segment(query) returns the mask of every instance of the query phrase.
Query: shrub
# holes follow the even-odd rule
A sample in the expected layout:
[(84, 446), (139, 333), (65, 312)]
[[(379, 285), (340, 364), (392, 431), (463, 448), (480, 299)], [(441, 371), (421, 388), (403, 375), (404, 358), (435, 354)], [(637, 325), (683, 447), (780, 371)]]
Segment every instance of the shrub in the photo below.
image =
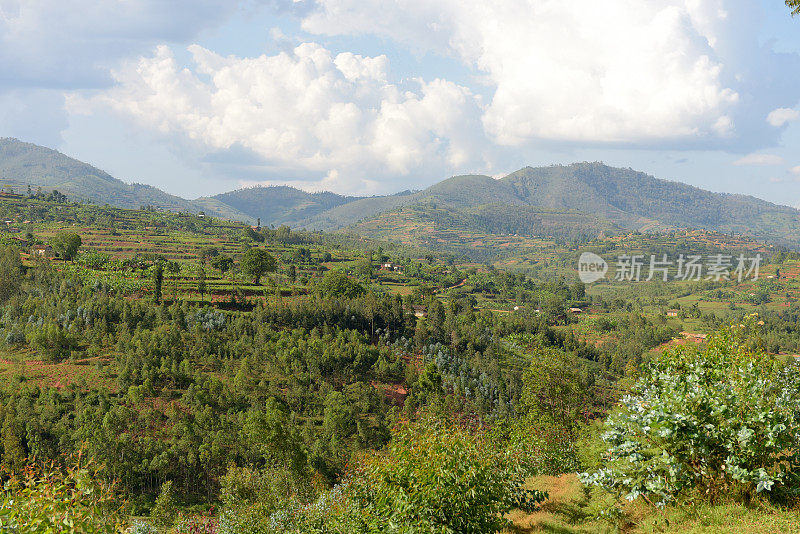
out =
[(515, 456), (504, 449), (496, 447), (486, 436), (446, 423), (426, 419), (420, 422), (404, 424), (399, 427), (385, 453), (371, 455), (358, 470), (352, 484), (354, 494), (370, 518), (375, 531), (465, 533), (483, 533), (496, 532), (509, 525), (503, 515), (516, 508), (531, 509), (545, 498), (545, 494), (524, 489), (525, 473)]
[(124, 532), (120, 510), (122, 503), (116, 499), (113, 486), (104, 482), (102, 470), (78, 453), (69, 458), (67, 467), (62, 469), (51, 463), (40, 469), (31, 463), (19, 473), (13, 473), (5, 483), (0, 499), (0, 529), (11, 532), (40, 533), (58, 533), (79, 532), (87, 534)]
[(658, 506), (662, 506), (691, 491), (711, 499), (722, 494), (739, 495), (746, 501), (755, 493), (768, 494), (774, 498), (799, 493), (800, 482), (800, 364), (783, 365), (767, 354), (753, 352), (746, 348), (746, 340), (734, 331), (726, 331), (712, 338), (705, 350), (683, 348), (667, 354), (653, 363), (615, 412), (608, 418), (603, 438), (607, 446), (605, 466), (593, 473), (581, 475), (584, 483), (597, 484), (633, 500), (640, 496)]
[(151, 511), (150, 516), (153, 522), (157, 525), (163, 527), (168, 527), (173, 525), (178, 515), (178, 509), (172, 485), (172, 481), (166, 481), (162, 486), (159, 494)]

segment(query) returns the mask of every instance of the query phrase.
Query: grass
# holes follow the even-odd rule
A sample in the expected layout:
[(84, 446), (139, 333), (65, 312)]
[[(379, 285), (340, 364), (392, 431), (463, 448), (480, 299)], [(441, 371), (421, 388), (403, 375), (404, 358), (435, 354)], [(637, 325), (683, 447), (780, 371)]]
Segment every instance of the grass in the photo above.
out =
[(741, 504), (726, 504), (712, 505), (695, 503), (691, 505), (670, 507), (659, 512), (639, 501), (624, 506), (625, 517), (619, 525), (597, 518), (599, 511), (613, 501), (599, 492), (587, 492), (574, 474), (557, 477), (537, 476), (528, 483), (531, 488), (548, 491), (550, 497), (533, 513), (516, 511), (508, 516), (514, 525), (506, 534), (538, 533), (577, 534), (623, 532), (649, 534), (723, 534), (730, 533), (757, 534), (800, 533), (800, 509), (784, 509), (765, 503), (759, 503), (749, 508)]

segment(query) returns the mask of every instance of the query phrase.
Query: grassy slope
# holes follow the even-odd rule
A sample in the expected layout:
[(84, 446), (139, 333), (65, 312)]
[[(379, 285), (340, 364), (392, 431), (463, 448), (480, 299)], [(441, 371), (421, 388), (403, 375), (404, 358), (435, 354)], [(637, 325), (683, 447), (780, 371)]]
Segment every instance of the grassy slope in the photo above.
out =
[(766, 504), (760, 504), (749, 508), (739, 504), (722, 504), (718, 505), (696, 504), (691, 506), (671, 507), (659, 512), (639, 502), (628, 505), (625, 510), (629, 519), (635, 520), (636, 526), (628, 523), (618, 530), (617, 526), (605, 521), (596, 519), (597, 513), (605, 503), (601, 497), (587, 494), (575, 475), (564, 475), (560, 477), (538, 477), (531, 481), (531, 488), (549, 491), (550, 497), (535, 513), (514, 512), (510, 517), (514, 524), (511, 533), (526, 533), (545, 532), (569, 534), (609, 533), (616, 532), (647, 533), (678, 533), (693, 534), (732, 533), (755, 534), (800, 532), (800, 510), (785, 510)]
[(35, 190), (39, 187), (47, 191), (55, 189), (73, 198), (80, 199), (89, 199), (98, 204), (108, 203), (116, 206), (137, 209), (145, 204), (172, 210), (194, 210), (190, 201), (165, 193), (154, 187), (138, 184), (127, 184), (92, 166), (69, 157), (54, 150), (10, 138), (0, 138), (0, 185), (11, 186), (18, 192), (26, 192), (28, 184)]

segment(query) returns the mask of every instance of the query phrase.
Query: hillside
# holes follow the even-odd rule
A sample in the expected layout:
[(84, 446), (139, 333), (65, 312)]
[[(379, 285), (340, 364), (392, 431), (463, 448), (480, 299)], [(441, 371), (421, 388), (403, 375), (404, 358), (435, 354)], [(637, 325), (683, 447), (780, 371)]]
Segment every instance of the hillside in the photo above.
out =
[[(660, 232), (680, 228), (699, 228), (729, 233), (737, 233), (787, 246), (800, 246), (800, 212), (793, 208), (773, 204), (753, 197), (710, 192), (685, 184), (658, 179), (634, 170), (609, 167), (600, 163), (580, 163), (572, 165), (522, 169), (499, 180), (484, 176), (463, 176), (453, 177), (387, 206), (383, 198), (359, 200), (358, 210), (350, 210), (348, 205), (324, 213), (314, 221), (306, 222), (309, 226), (330, 215), (328, 221), (347, 226), (346, 213), (352, 215), (350, 222), (356, 232), (366, 231), (370, 236), (371, 219), (380, 214), (384, 220), (392, 218), (392, 210), (425, 205), (454, 212), (461, 220), (471, 212), (489, 210), (500, 226), (482, 226), (481, 231), (509, 233), (503, 218), (518, 218), (519, 214), (545, 212), (581, 213), (599, 222), (579, 230), (597, 235), (608, 230), (609, 224), (623, 229)], [(565, 221), (566, 226), (550, 234), (576, 233), (574, 227)], [(397, 239), (383, 230), (381, 238)], [(422, 218), (415, 226), (423, 226), (428, 222)], [(405, 217), (406, 227), (416, 224)], [(471, 225), (476, 230), (482, 225)], [(524, 228), (512, 233), (525, 232)]]
[(23, 142), (13, 138), (0, 138), (0, 185), (12, 187), (16, 192), (25, 192), (29, 186), (34, 190), (41, 188), (46, 191), (57, 190), (74, 199), (81, 200), (88, 199), (95, 203), (127, 208), (137, 208), (147, 205), (173, 210), (193, 210), (191, 202), (176, 196), (170, 195), (154, 187), (141, 184), (127, 184), (92, 166), (69, 157), (57, 151), (30, 143)]
[(686, 184), (659, 179), (631, 169), (612, 168), (600, 163), (582, 163), (566, 166), (555, 166), (540, 168), (526, 168), (509, 175), (501, 180), (515, 189), (518, 196), (525, 199), (527, 204), (548, 209), (572, 209), (605, 217), (631, 229), (639, 229), (648, 219), (666, 227), (694, 227), (728, 232), (747, 233), (759, 237), (796, 243), (800, 242), (800, 212), (793, 208), (773, 204), (750, 196), (713, 193)]
[(203, 211), (216, 217), (266, 225), (286, 225), (314, 230), (332, 231), (345, 229), (369, 237), (401, 241), (416, 245), (433, 242), (447, 246), (445, 233), (458, 231), (460, 243), (479, 239), (481, 234), (514, 234), (574, 239), (591, 238), (627, 230), (663, 232), (680, 228), (696, 228), (744, 235), (786, 246), (800, 247), (800, 213), (796, 209), (777, 205), (749, 196), (714, 193), (681, 183), (658, 179), (631, 169), (613, 168), (597, 162), (534, 168), (526, 167), (499, 180), (480, 175), (455, 176), (421, 191), (407, 191), (388, 196), (359, 197), (345, 196), (329, 192), (310, 193), (286, 186), (248, 188), (193, 200), (176, 197), (149, 185), (127, 184), (94, 167), (47, 148), (9, 138), (0, 139), (0, 184), (24, 193), (27, 188), (56, 189), (74, 199), (128, 208), (149, 205), (168, 210)]
[[(208, 207), (210, 211), (225, 216), (228, 209), (233, 213), (245, 214), (247, 222), (255, 222), (258, 218), (265, 224), (287, 224), (295, 227), (302, 221), (316, 216), (323, 212), (356, 200), (356, 197), (348, 197), (329, 192), (309, 193), (286, 186), (246, 188), (209, 197), (197, 198), (196, 203)], [(240, 218), (235, 216), (229, 218)]]

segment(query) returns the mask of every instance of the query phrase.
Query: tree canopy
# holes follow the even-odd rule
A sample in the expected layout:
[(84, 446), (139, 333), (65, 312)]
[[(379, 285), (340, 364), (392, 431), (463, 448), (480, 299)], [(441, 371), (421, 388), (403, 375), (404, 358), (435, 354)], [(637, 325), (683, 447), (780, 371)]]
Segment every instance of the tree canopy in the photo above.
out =
[(61, 231), (52, 238), (50, 242), (54, 250), (65, 260), (71, 261), (75, 258), (82, 243), (81, 237), (77, 233)]
[(255, 284), (259, 284), (261, 277), (269, 272), (274, 272), (276, 268), (276, 261), (272, 255), (264, 249), (260, 248), (250, 248), (244, 255), (241, 261), (241, 267), (244, 274), (253, 279)]

